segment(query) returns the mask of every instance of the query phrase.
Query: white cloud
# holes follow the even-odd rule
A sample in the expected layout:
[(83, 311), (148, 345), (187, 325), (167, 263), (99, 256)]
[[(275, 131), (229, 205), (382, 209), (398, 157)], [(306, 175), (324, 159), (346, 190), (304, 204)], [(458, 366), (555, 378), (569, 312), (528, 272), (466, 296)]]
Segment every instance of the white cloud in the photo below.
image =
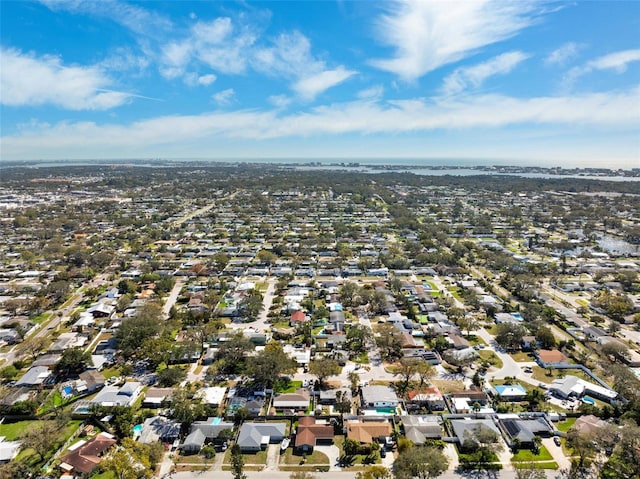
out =
[(273, 44), (267, 47), (256, 48), (253, 53), (251, 63), (255, 70), (269, 76), (282, 77), (292, 80), (292, 88), (303, 100), (312, 100), (321, 93), (345, 81), (356, 73), (341, 66), (334, 69), (329, 69), (324, 61), (319, 60), (311, 53), (311, 44), (308, 38), (298, 31), (281, 34), (273, 40)]
[(112, 82), (101, 69), (95, 66), (64, 66), (60, 58), (51, 56), (38, 57), (15, 50), (16, 49), (0, 49), (1, 66), (0, 79), (1, 103), (8, 106), (38, 105), (51, 104), (71, 110), (105, 110), (124, 104), (131, 95), (121, 92), (113, 91), (108, 89)]
[(183, 42), (172, 42), (167, 44), (162, 48), (161, 57), (162, 64), (160, 68), (160, 73), (166, 78), (173, 79), (183, 75), (190, 60), (192, 52), (192, 47), (189, 43)]
[[(258, 35), (247, 25), (234, 27), (232, 19), (227, 17), (220, 17), (208, 22), (199, 21), (193, 25), (184, 38), (173, 40), (163, 45), (161, 49), (162, 53), (160, 59), (160, 72), (166, 79), (174, 79), (185, 75), (190, 66), (198, 63), (218, 72), (226, 74), (241, 74), (246, 70), (249, 53)], [(190, 82), (188, 77), (184, 80)]]
[(621, 92), (523, 99), (496, 95), (483, 95), (475, 97), (451, 97), (437, 101), (418, 99), (382, 103), (364, 100), (319, 107), (307, 111), (284, 115), (277, 109), (266, 111), (218, 111), (200, 115), (160, 117), (124, 125), (100, 125), (93, 123), (60, 123), (56, 125), (27, 125), (16, 135), (2, 137), (3, 158), (68, 157), (99, 151), (106, 157), (138, 151), (142, 154), (150, 149), (185, 148), (197, 141), (212, 146), (223, 139), (254, 140), (325, 137), (334, 134), (336, 139), (346, 134), (370, 134), (423, 133), (441, 130), (467, 132), (479, 127), (489, 131), (503, 132), (506, 127), (516, 125), (533, 130), (542, 124), (552, 126), (554, 130), (592, 127), (600, 131), (636, 131), (640, 123), (640, 112), (628, 106), (637, 101), (640, 87)]
[(355, 74), (357, 72), (344, 69), (342, 66), (334, 70), (326, 70), (313, 76), (304, 78), (294, 83), (293, 88), (303, 99), (312, 100), (319, 94), (343, 82)]
[(378, 27), (381, 43), (395, 47), (396, 53), (393, 59), (375, 59), (370, 62), (373, 66), (396, 74), (406, 80), (414, 80), (444, 65), (455, 62), (474, 54), (482, 47), (510, 38), (533, 23), (541, 12), (542, 4), (538, 2), (500, 0), (473, 0), (453, 2), (444, 2), (440, 0), (404, 0), (393, 3), (388, 12), (380, 17)]
[(274, 106), (279, 109), (282, 109), (287, 107), (292, 103), (292, 99), (289, 97), (285, 95), (273, 95), (268, 97), (268, 102)]
[(357, 93), (357, 97), (361, 99), (379, 99), (383, 97), (384, 91), (384, 87), (381, 85), (376, 85), (366, 89), (362, 90)]
[(596, 71), (608, 70), (612, 70), (619, 74), (624, 73), (627, 69), (629, 64), (635, 62), (640, 61), (640, 49), (630, 49), (609, 54), (599, 57), (588, 62), (583, 66), (571, 68), (563, 80), (566, 87), (570, 87), (580, 76)]
[(189, 73), (184, 75), (184, 79), (185, 83), (190, 86), (209, 86), (214, 83), (217, 79), (217, 75), (211, 74), (199, 75), (195, 73)]
[(469, 88), (477, 88), (481, 86), (485, 80), (493, 76), (506, 74), (510, 72), (518, 65), (530, 56), (519, 51), (514, 51), (499, 55), (485, 62), (473, 66), (458, 68), (451, 74), (445, 78), (442, 90), (445, 95), (451, 95), (459, 93)]
[(216, 75), (212, 74), (208, 74), (198, 77), (197, 82), (200, 85), (204, 86), (208, 86), (215, 82), (217, 78)]
[(194, 25), (186, 38), (173, 41), (163, 46), (160, 72), (166, 78), (171, 79), (182, 77), (189, 84), (195, 84), (192, 74), (186, 73), (191, 65), (200, 64), (224, 74), (242, 74), (249, 68), (268, 76), (290, 80), (292, 89), (303, 99), (310, 100), (322, 92), (346, 80), (355, 73), (340, 66), (334, 69), (327, 68), (325, 62), (315, 58), (311, 51), (310, 40), (299, 32), (283, 33), (274, 38), (268, 46), (258, 45), (259, 31), (246, 24), (235, 24), (232, 19), (225, 17), (216, 19), (211, 22), (199, 22)]
[(152, 37), (159, 37), (172, 28), (172, 22), (167, 17), (132, 4), (121, 2), (117, 0), (103, 0), (99, 1), (91, 0), (39, 0), (50, 9), (54, 11), (60, 11), (62, 10), (77, 14), (85, 14), (97, 17), (106, 18), (120, 24), (136, 33)]
[(212, 95), (212, 99), (220, 106), (226, 106), (230, 105), (233, 101), (235, 96), (235, 92), (233, 88), (229, 88), (216, 93)]
[(607, 70), (611, 69), (616, 71), (617, 73), (621, 73), (625, 72), (629, 63), (640, 61), (640, 49), (635, 49), (631, 50), (627, 50), (613, 53), (599, 57), (587, 63), (586, 68), (592, 70)]
[(545, 63), (549, 65), (555, 65), (564, 66), (568, 62), (576, 57), (581, 47), (581, 46), (574, 42), (570, 42), (563, 45), (549, 54), (545, 59)]

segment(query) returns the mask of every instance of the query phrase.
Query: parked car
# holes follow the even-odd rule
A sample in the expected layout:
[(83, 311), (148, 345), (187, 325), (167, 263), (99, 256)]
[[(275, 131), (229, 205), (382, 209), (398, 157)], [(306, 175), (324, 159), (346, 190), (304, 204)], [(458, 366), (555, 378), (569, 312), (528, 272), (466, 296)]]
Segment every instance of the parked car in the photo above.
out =
[(559, 437), (558, 436), (554, 436), (553, 440), (556, 446), (561, 446), (561, 441)]

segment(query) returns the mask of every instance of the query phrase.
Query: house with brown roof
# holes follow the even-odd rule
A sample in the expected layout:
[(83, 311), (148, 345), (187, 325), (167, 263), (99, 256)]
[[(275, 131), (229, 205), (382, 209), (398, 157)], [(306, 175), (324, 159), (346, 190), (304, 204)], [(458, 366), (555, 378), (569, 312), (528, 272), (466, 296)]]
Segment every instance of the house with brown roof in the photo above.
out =
[(61, 457), (61, 461), (60, 468), (67, 473), (73, 473), (74, 476), (88, 476), (100, 463), (105, 453), (117, 442), (114, 436), (103, 431), (88, 442), (82, 441), (71, 446), (68, 453)]
[(294, 393), (290, 393), (278, 394), (273, 401), (273, 407), (278, 411), (282, 411), (286, 410), (293, 411), (305, 411), (308, 409), (310, 401), (310, 395), (308, 390), (304, 389), (299, 389)]
[(310, 452), (318, 444), (333, 444), (334, 429), (333, 426), (324, 422), (318, 422), (314, 417), (308, 416), (300, 417), (295, 438), (294, 448), (302, 452)]
[(415, 410), (423, 408), (427, 408), (431, 411), (443, 411), (446, 407), (443, 395), (439, 390), (437, 386), (431, 386), (423, 389), (409, 391), (408, 396), (408, 401), (406, 401), (406, 407), (410, 410)]
[(294, 326), (298, 324), (303, 323), (308, 320), (307, 319), (307, 318), (303, 311), (299, 310), (296, 310), (290, 317), (290, 326)]
[(345, 421), (346, 437), (363, 444), (367, 444), (375, 441), (378, 442), (386, 437), (391, 436), (392, 432), (392, 427), (390, 422), (386, 419), (360, 419), (356, 420)]
[(534, 354), (539, 365), (544, 368), (551, 367), (556, 367), (559, 365), (566, 365), (570, 363), (569, 358), (560, 351), (556, 349), (552, 350), (546, 350), (542, 349), (534, 352)]

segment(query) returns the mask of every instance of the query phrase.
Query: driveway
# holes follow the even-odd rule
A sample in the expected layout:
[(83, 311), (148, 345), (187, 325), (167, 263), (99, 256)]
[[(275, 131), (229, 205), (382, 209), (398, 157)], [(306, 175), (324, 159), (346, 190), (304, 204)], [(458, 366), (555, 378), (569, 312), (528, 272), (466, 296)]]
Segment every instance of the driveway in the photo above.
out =
[(278, 470), (278, 464), (280, 452), (280, 444), (269, 444), (267, 451), (267, 456), (265, 470)]
[(558, 463), (560, 470), (567, 469), (567, 470), (571, 467), (571, 463), (570, 459), (566, 457), (563, 451), (561, 446), (556, 446), (552, 438), (543, 438), (542, 443), (550, 453), (553, 457), (554, 461)]
[(314, 450), (322, 453), (326, 455), (329, 459), (330, 471), (341, 471), (341, 468), (337, 466), (340, 455), (340, 449), (335, 445), (316, 445)]

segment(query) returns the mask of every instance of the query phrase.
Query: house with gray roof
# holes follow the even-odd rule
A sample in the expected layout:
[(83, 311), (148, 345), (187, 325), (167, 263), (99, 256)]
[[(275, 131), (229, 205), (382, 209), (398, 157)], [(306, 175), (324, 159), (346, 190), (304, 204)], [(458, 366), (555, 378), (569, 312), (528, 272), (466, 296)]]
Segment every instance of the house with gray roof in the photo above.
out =
[(513, 414), (499, 415), (499, 425), (505, 439), (509, 447), (520, 445), (527, 447), (533, 446), (535, 436), (550, 437), (553, 433), (553, 427), (544, 415), (529, 417), (523, 417)]
[(435, 415), (404, 415), (400, 417), (406, 438), (410, 440), (417, 445), (422, 445), (428, 439), (441, 439), (442, 435), (442, 420), (441, 416)]
[(198, 453), (201, 449), (205, 442), (206, 438), (203, 432), (198, 429), (194, 429), (185, 439), (182, 445), (180, 445), (180, 449), (187, 453)]
[(225, 430), (234, 430), (234, 423), (226, 421), (218, 417), (211, 417), (206, 420), (193, 422), (191, 426), (191, 432), (198, 428), (203, 433), (208, 440), (212, 440), (217, 439), (221, 432)]
[(276, 443), (280, 441), (285, 437), (286, 429), (286, 422), (270, 423), (244, 423), (241, 428), (237, 440), (237, 442), (242, 452), (256, 452), (265, 448), (270, 443)]
[(42, 386), (49, 377), (51, 375), (51, 371), (47, 367), (43, 366), (37, 366), (31, 368), (19, 379), (15, 385), (17, 387), (23, 387), (36, 388)]
[(451, 420), (450, 423), (453, 434), (457, 442), (461, 445), (477, 442), (477, 437), (480, 433), (488, 431), (493, 431), (498, 437), (502, 436), (500, 431), (492, 419), (468, 419), (459, 419)]
[(96, 404), (107, 407), (120, 406), (129, 406), (134, 403), (142, 391), (142, 384), (138, 382), (126, 382), (122, 387), (112, 386), (106, 386), (90, 401), (92, 404)]
[(367, 409), (388, 408), (395, 408), (399, 405), (399, 400), (395, 392), (391, 387), (385, 386), (379, 386), (365, 386), (361, 388), (362, 403), (362, 407)]
[(140, 435), (136, 439), (143, 444), (153, 444), (157, 442), (164, 442), (171, 443), (179, 437), (180, 433), (181, 423), (162, 416), (153, 416), (155, 417), (148, 418), (144, 421)]

